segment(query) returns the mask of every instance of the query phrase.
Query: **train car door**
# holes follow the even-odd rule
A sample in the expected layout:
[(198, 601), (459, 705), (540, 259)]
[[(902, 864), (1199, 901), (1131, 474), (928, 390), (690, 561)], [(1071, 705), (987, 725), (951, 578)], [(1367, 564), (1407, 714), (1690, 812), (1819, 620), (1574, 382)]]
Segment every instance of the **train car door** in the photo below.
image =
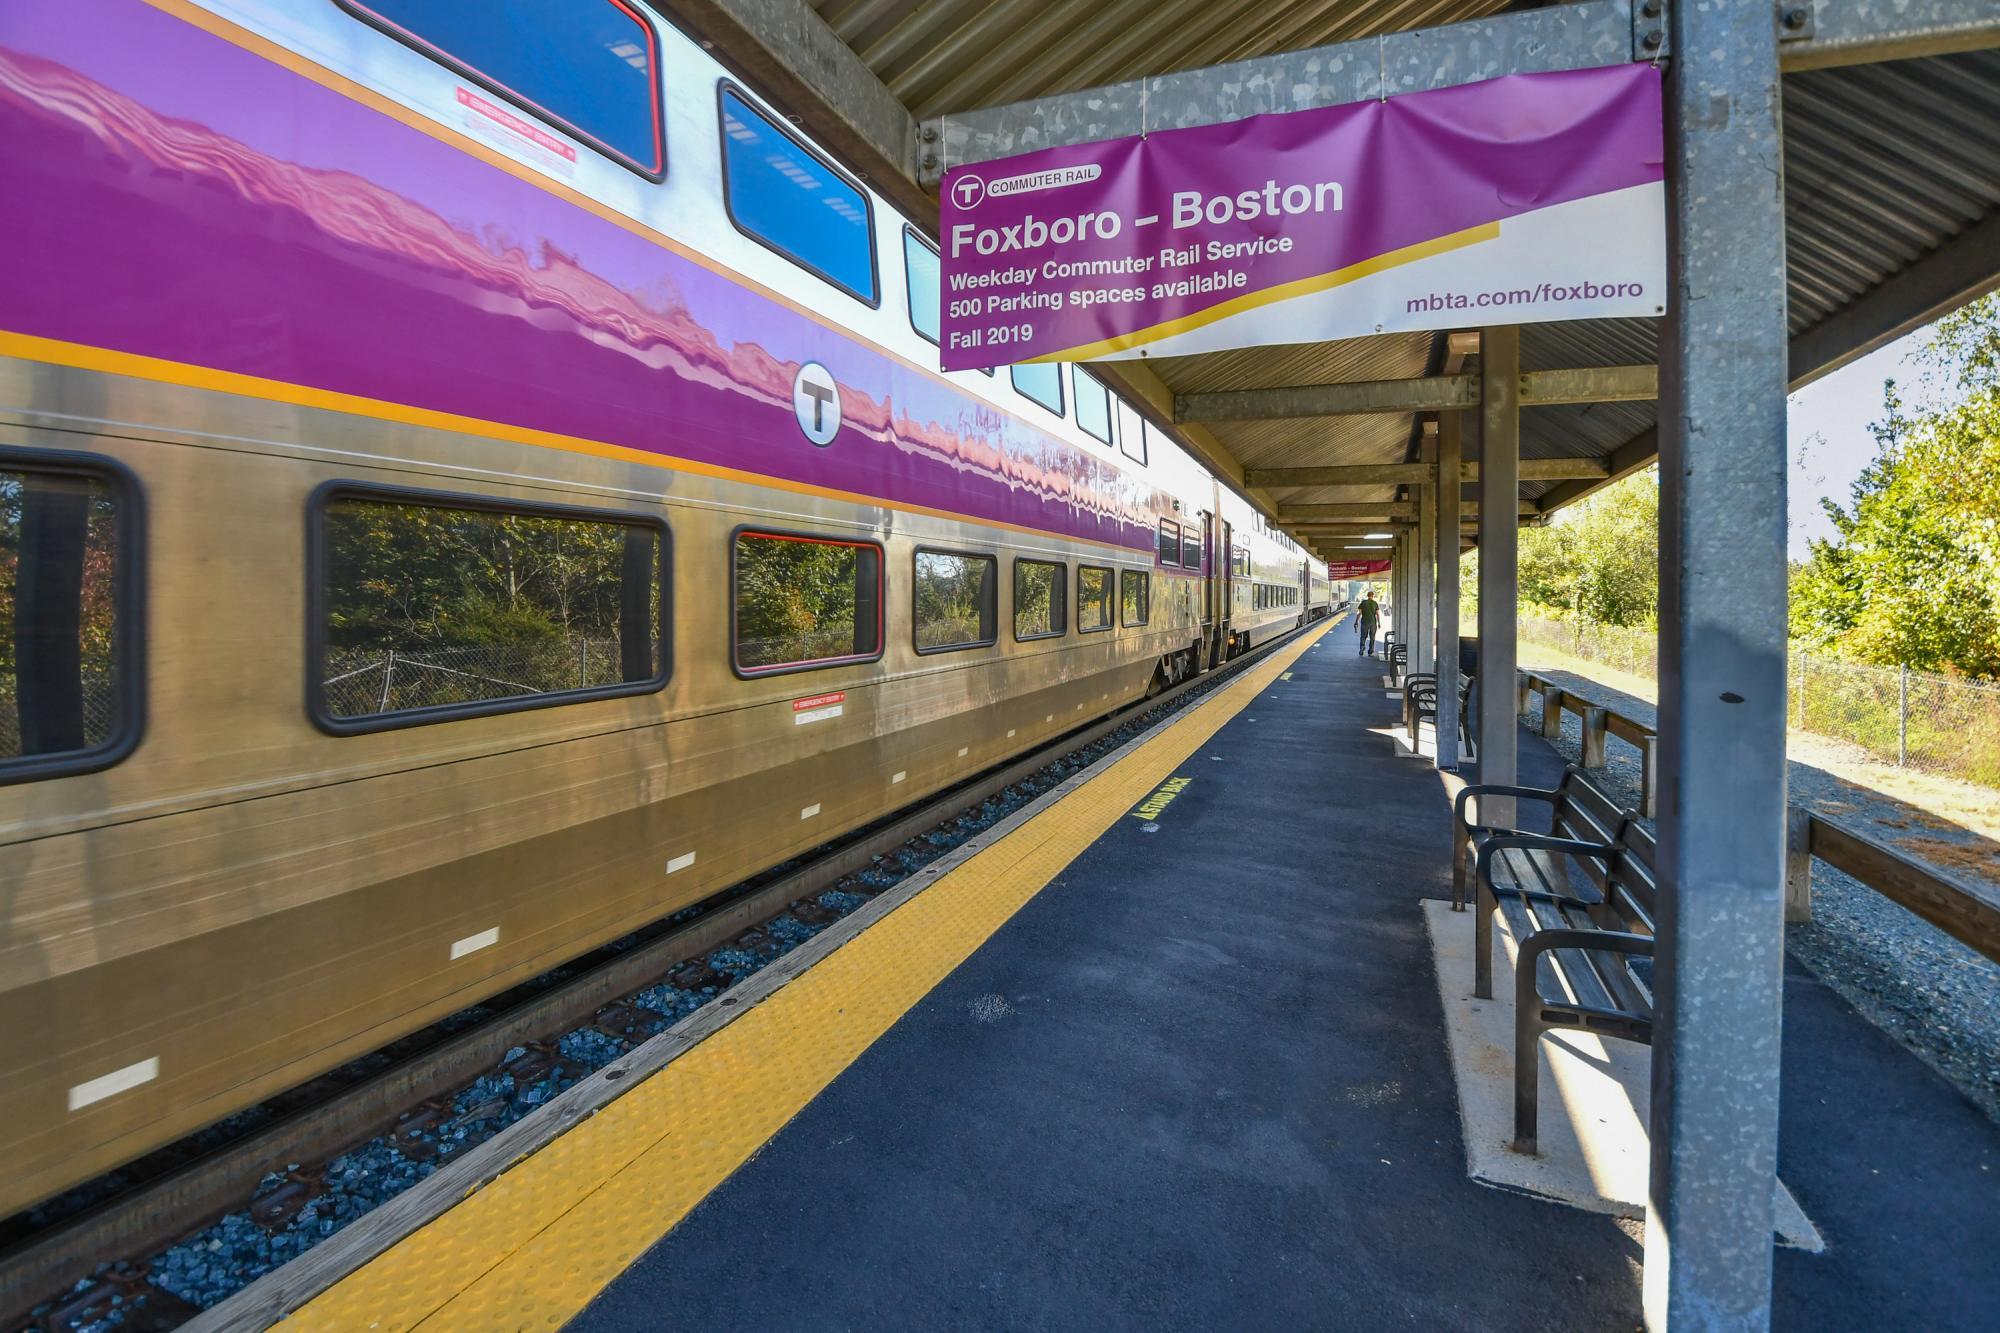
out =
[(1202, 620), (1204, 637), (1211, 637), (1217, 617), (1215, 597), (1217, 557), (1214, 539), (1216, 526), (1214, 515), (1208, 511), (1201, 511), (1203, 556), (1206, 566), (1206, 576), (1202, 581)]
[(1232, 526), (1226, 519), (1217, 524), (1215, 549), (1212, 555), (1212, 578), (1217, 604), (1213, 639), (1212, 660), (1221, 660), (1228, 655), (1231, 638), (1231, 614), (1233, 606), (1233, 577), (1235, 570), (1235, 551)]

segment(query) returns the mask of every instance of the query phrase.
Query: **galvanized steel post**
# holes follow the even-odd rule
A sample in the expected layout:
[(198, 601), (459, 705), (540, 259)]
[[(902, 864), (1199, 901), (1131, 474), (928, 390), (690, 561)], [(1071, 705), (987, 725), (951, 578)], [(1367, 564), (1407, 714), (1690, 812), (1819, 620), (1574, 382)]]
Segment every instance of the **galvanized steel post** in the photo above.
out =
[[(1479, 653), (1478, 695), (1479, 709), (1478, 776), (1481, 783), (1513, 784), (1517, 779), (1517, 597), (1519, 414), (1518, 395), (1520, 334), (1517, 325), (1484, 328), (1481, 333), (1480, 373), (1482, 393), (1479, 474)], [(1511, 799), (1481, 803), (1481, 822), (1508, 824), (1514, 816)]]
[(1785, 870), (1786, 390), (1787, 364), (1785, 226), (1776, 26), (1769, 5), (1687, 3), (1670, 6), (1674, 58), (1666, 83), (1669, 285), (1662, 351), (1660, 578), (1660, 871), (1651, 1098), (1651, 1165), (1643, 1285), (1644, 1322), (1650, 1330), (1760, 1330), (1769, 1327), (1778, 1110)]
[(1461, 413), (1444, 413), (1440, 420), (1438, 437), (1434, 527), (1436, 571), (1437, 689), (1436, 767), (1442, 771), (1455, 771), (1458, 763), (1457, 719), (1459, 714), (1459, 531), (1461, 444)]
[[(1410, 653), (1410, 666), (1413, 673), (1434, 671), (1434, 582), (1432, 562), (1434, 541), (1434, 513), (1429, 492), (1435, 489), (1433, 485), (1412, 487), (1412, 495), (1417, 504), (1417, 525), (1413, 533), (1415, 600), (1414, 632)], [(1434, 461), (1436, 449), (1435, 441), (1425, 444), (1425, 461)]]

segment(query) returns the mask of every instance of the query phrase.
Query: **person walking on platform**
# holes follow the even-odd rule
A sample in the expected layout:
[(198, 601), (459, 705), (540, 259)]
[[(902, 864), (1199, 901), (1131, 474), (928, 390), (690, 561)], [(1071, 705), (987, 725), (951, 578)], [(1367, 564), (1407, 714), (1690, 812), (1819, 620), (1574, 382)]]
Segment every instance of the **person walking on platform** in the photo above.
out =
[(1380, 611), (1380, 607), (1371, 593), (1365, 594), (1357, 612), (1357, 630), (1360, 640), (1359, 656), (1373, 656)]

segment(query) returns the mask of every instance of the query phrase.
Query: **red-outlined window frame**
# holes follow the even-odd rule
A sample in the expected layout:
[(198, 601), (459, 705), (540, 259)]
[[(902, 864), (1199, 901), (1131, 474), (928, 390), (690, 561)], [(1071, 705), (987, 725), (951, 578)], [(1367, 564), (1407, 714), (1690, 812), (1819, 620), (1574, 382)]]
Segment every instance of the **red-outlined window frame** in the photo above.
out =
[(666, 158), (661, 53), (655, 28), (628, 0), (598, 0), (614, 7), (634, 22), (645, 35), (655, 162), (649, 167), (545, 107), (374, 10), (366, 0), (332, 0), (338, 8), (443, 67), (501, 97), (588, 146), (602, 156), (656, 183), (666, 179)]
[[(745, 680), (879, 661), (883, 657), (886, 638), (885, 604), (887, 596), (886, 553), (880, 543), (863, 539), (836, 538), (745, 524), (733, 530), (730, 537), (728, 595), (729, 657), (733, 673)], [(846, 547), (874, 552), (876, 558), (875, 645), (871, 652), (752, 667), (742, 665), (737, 652), (740, 641), (738, 619), (739, 600), (737, 547), (744, 537)]]
[[(1162, 518), (1158, 522), (1156, 533), (1155, 555), (1156, 563), (1162, 567), (1180, 568), (1180, 556), (1182, 549), (1181, 531), (1183, 526), (1174, 520)], [(1163, 539), (1170, 530), (1173, 534), (1173, 558), (1169, 559), (1166, 554), (1167, 548)]]

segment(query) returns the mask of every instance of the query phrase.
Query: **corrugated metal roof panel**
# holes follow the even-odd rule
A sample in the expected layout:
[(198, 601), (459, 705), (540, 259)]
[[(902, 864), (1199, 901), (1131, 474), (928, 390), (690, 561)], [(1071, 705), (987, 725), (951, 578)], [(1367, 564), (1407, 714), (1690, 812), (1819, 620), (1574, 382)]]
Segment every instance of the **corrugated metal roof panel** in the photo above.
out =
[(812, 0), (815, 10), (917, 116), (981, 107), (1393, 31), (1440, 25), (1491, 14), (1505, 7), (1507, 0), (1307, 0), (1281, 5), (1265, 0)]

